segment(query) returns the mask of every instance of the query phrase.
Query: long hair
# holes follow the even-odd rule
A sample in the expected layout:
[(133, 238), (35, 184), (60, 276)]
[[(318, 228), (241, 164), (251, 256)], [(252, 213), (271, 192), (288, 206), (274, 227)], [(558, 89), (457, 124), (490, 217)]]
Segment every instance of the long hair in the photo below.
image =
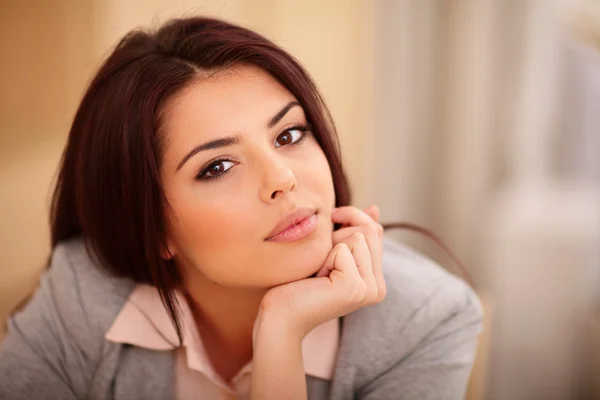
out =
[(198, 73), (209, 73), (225, 69), (240, 63), (249, 63), (264, 69), (292, 93), (301, 105), (312, 127), (313, 134), (329, 162), (338, 207), (350, 204), (350, 189), (342, 167), (338, 138), (331, 116), (311, 77), (294, 57), (264, 37), (252, 31), (217, 19), (195, 17), (171, 20), (155, 31), (134, 30), (123, 38), (102, 65), (87, 89), (74, 118), (63, 155), (51, 206), (51, 243), (53, 248), (60, 242), (76, 236), (83, 237), (88, 251), (114, 274), (156, 287), (181, 340), (181, 326), (173, 289), (181, 283), (181, 275), (174, 262), (163, 258), (166, 247), (166, 214), (171, 212), (161, 185), (159, 173), (164, 144), (161, 132), (161, 117), (167, 102), (198, 77)]
[(181, 339), (181, 328), (173, 289), (181, 282), (181, 274), (172, 261), (163, 259), (166, 242), (166, 216), (170, 211), (161, 185), (159, 172), (164, 144), (161, 133), (161, 115), (167, 102), (198, 77), (198, 73), (222, 70), (240, 63), (254, 64), (268, 72), (294, 95), (303, 108), (312, 127), (313, 134), (329, 162), (334, 184), (336, 207), (350, 204), (350, 190), (343, 170), (335, 126), (322, 98), (310, 76), (296, 59), (264, 37), (247, 29), (217, 19), (194, 17), (171, 20), (154, 32), (132, 31), (123, 38), (102, 65), (87, 89), (76, 113), (62, 158), (51, 206), (51, 244), (53, 248), (60, 242), (75, 236), (84, 237), (88, 252), (92, 252), (103, 265), (115, 274), (156, 287)]

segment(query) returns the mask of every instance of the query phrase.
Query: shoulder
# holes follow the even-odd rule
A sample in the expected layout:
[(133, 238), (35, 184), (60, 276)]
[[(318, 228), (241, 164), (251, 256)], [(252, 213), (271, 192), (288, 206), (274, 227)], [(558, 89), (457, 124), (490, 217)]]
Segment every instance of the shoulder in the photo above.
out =
[(94, 259), (81, 238), (75, 238), (60, 243), (53, 251), (49, 268), (41, 275), (40, 284), (29, 303), (11, 319), (20, 325), (20, 331), (32, 335), (44, 328), (59, 330), (57, 334), (65, 336), (65, 340), (70, 341), (84, 351), (97, 347), (103, 342), (104, 333), (107, 331), (135, 285), (134, 281), (113, 276)]
[(480, 329), (482, 317), (482, 307), (475, 292), (461, 279), (453, 275), (426, 257), (389, 237), (384, 236), (383, 269), (387, 287), (387, 296), (380, 304), (359, 310), (345, 317), (340, 351), (341, 363), (350, 364), (368, 381), (370, 377), (388, 369), (419, 349), (427, 338), (444, 329), (443, 325), (450, 321), (458, 329), (477, 333)]
[(30, 398), (43, 398), (48, 392), (59, 393), (60, 398), (82, 398), (88, 396), (91, 390), (104, 390), (105, 378), (113, 373), (120, 347), (103, 339), (104, 335), (125, 302), (134, 285), (131, 281), (109, 275), (88, 253), (82, 239), (74, 239), (60, 244), (54, 250), (49, 268), (42, 274), (39, 286), (28, 303), (8, 320), (8, 331), (0, 346), (0, 397), (5, 394)]
[[(100, 264), (81, 238), (76, 238), (61, 243), (54, 249), (52, 260), (47, 279), (51, 282), (56, 289), (54, 293), (58, 300), (63, 300), (65, 304), (59, 304), (66, 312), (70, 311), (74, 313), (82, 312), (92, 319), (102, 335), (110, 326), (135, 286), (132, 280), (115, 276)], [(69, 304), (73, 304), (72, 301), (77, 301), (77, 309), (70, 309)]]
[[(372, 308), (372, 317), (384, 318), (393, 326), (397, 327), (404, 321), (410, 318), (420, 318), (413, 313), (420, 311), (424, 311), (433, 307), (438, 317), (450, 316), (466, 307), (470, 306), (481, 315), (481, 307), (477, 296), (473, 289), (461, 278), (451, 273), (430, 259), (407, 246), (387, 236), (384, 236), (383, 264), (382, 266), (388, 289), (386, 299), (378, 306)], [(386, 318), (386, 315), (392, 315), (396, 318)]]

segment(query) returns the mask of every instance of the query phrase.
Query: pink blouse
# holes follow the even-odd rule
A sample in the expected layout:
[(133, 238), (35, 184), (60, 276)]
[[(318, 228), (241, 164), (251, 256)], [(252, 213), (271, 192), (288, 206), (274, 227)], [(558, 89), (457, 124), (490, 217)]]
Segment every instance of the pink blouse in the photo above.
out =
[[(229, 382), (225, 382), (214, 369), (208, 357), (186, 299), (181, 293), (176, 293), (177, 299), (181, 307), (183, 346), (179, 349), (177, 335), (155, 287), (140, 284), (134, 289), (105, 336), (107, 340), (118, 343), (123, 343), (158, 351), (176, 351), (175, 398), (179, 400), (196, 399), (248, 399), (252, 362), (245, 365)], [(305, 373), (321, 379), (331, 380), (336, 360), (339, 340), (339, 319), (333, 319), (317, 327), (306, 336), (302, 343), (302, 349)]]

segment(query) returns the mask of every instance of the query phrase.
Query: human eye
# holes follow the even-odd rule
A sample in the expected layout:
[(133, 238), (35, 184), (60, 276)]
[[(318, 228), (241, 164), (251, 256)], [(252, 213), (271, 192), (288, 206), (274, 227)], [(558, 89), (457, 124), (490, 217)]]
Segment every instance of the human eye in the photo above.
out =
[(207, 181), (217, 179), (222, 177), (230, 171), (235, 164), (233, 161), (226, 159), (220, 159), (212, 162), (202, 169), (200, 173), (197, 175), (196, 180), (203, 180)]
[(311, 129), (309, 125), (298, 124), (289, 128), (287, 128), (281, 133), (277, 137), (275, 143), (275, 147), (280, 147), (286, 145), (295, 145), (301, 143), (306, 136), (307, 132)]

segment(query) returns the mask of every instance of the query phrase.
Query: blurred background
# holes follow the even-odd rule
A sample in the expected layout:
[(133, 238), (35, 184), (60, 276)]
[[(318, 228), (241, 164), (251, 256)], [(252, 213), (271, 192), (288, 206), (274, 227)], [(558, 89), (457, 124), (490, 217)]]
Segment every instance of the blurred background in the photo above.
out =
[[(295, 55), (315, 78), (329, 106), (338, 128), (346, 167), (354, 193), (354, 206), (363, 207), (376, 202), (382, 210), (382, 222), (409, 221), (429, 228), (440, 235), (472, 272), (485, 308), (485, 324), (469, 391), (469, 399), (570, 399), (600, 397), (600, 339), (600, 2), (596, 0), (340, 0), (334, 1), (226, 0), (1, 0), (0, 5), (0, 252), (0, 322), (34, 288), (49, 252), (48, 212), (50, 192), (73, 115), (88, 81), (117, 40), (134, 27), (154, 27), (171, 17), (200, 14), (225, 18), (262, 33)], [(390, 232), (393, 237), (421, 250), (451, 270), (449, 259), (429, 242), (413, 234)]]

